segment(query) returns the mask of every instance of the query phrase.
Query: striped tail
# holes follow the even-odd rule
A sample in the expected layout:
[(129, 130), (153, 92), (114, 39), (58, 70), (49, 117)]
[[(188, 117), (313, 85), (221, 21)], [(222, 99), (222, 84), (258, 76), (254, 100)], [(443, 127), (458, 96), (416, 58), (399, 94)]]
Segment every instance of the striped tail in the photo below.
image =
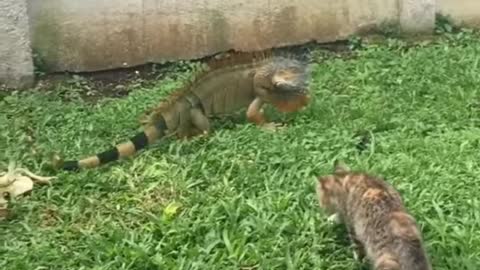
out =
[(70, 160), (66, 161), (58, 160), (54, 161), (54, 168), (70, 171), (75, 171), (86, 168), (93, 168), (126, 157), (131, 156), (148, 145), (152, 143), (159, 138), (165, 135), (166, 126), (163, 120), (158, 126), (150, 125), (145, 127), (144, 130), (133, 137), (128, 141), (117, 145), (110, 149), (101, 153), (85, 158), (78, 160)]

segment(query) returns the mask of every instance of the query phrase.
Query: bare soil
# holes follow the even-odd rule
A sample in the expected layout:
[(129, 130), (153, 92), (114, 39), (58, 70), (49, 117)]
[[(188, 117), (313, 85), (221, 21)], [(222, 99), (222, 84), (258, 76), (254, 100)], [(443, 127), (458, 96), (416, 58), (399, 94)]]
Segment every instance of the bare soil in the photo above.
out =
[[(75, 92), (75, 97), (79, 97), (83, 100), (89, 102), (95, 102), (105, 97), (112, 98), (119, 98), (127, 95), (134, 89), (142, 88), (146, 90), (157, 81), (163, 79), (168, 76), (174, 79), (179, 72), (188, 71), (189, 67), (179, 61), (162, 64), (150, 63), (143, 65), (134, 67), (92, 72), (73, 73), (69, 72), (59, 73), (41, 74), (37, 76), (36, 83), (34, 89), (27, 89), (23, 91), (53, 91), (58, 92), (67, 99), (71, 99), (72, 92)], [(350, 52), (347, 41), (339, 41), (337, 42), (322, 44), (312, 42), (302, 45), (277, 48), (272, 50), (278, 52), (292, 54), (305, 60), (310, 61), (313, 51), (320, 49), (328, 53), (340, 54), (344, 56)], [(216, 55), (212, 55), (204, 58), (192, 60), (188, 62), (205, 62)], [(9, 91), (0, 91), (7, 96)]]

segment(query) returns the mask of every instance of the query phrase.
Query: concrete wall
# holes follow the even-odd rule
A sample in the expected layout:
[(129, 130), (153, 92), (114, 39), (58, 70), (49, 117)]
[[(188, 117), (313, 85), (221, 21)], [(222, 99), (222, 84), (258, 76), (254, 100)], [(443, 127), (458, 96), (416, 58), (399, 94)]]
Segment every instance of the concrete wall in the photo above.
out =
[(63, 0), (30, 0), (30, 7), (33, 48), (42, 55), (52, 70), (89, 71), (136, 65), (150, 61), (155, 61), (197, 58), (228, 49), (253, 50), (305, 42), (314, 39), (321, 41), (331, 41), (352, 34), (358, 27), (387, 20), (398, 20), (397, 0), (258, 0), (254, 1), (234, 0), (210, 0), (206, 1), (186, 0), (131, 0), (113, 1), (85, 0), (81, 1)]
[[(320, 42), (335, 41), (363, 31), (384, 22), (397, 23), (407, 32), (430, 32), (433, 27), (436, 0), (260, 0), (253, 1), (233, 0), (100, 0), (0, 0), (0, 35), (2, 42), (0, 46), (0, 60), (2, 64), (0, 78), (20, 78), (29, 73), (26, 68), (20, 69), (18, 63), (30, 63), (27, 32), (24, 2), (28, 3), (31, 45), (34, 52), (49, 71), (93, 71), (132, 66), (150, 62), (160, 62), (164, 60), (192, 59), (231, 49), (242, 50), (256, 50), (287, 45), (299, 44), (313, 40)], [(7, 31), (4, 25), (16, 27), (22, 31)], [(18, 11), (15, 16), (10, 16), (14, 10)]]
[(0, 0), (0, 89), (4, 87), (13, 88), (20, 88), (32, 86), (33, 81), (33, 66), (31, 54), (29, 32), (27, 12), (25, 1), (17, 0)]
[(131, 0), (113, 1), (85, 0), (81, 1), (61, 0), (31, 0), (29, 8), (31, 20), (33, 49), (41, 55), (50, 69), (54, 71), (92, 71), (165, 60), (188, 59), (201, 57), (229, 49), (244, 50), (256, 50), (277, 46), (297, 44), (312, 40), (323, 42), (343, 39), (361, 29), (386, 21), (399, 22), (401, 15), (405, 23), (416, 17), (415, 22), (407, 27), (409, 30), (421, 27), (429, 29), (431, 20), (424, 20), (433, 16), (434, 8), (433, 3), (431, 16), (417, 16), (419, 11), (424, 15), (424, 6), (417, 4), (435, 0), (405, 0), (401, 6), (397, 0), (259, 0), (255, 1), (233, 0), (210, 0), (206, 1), (184, 0)]
[(437, 0), (437, 12), (438, 12), (444, 15), (448, 15), (452, 18), (455, 23), (464, 25), (472, 27), (480, 27), (480, 0)]
[(435, 24), (436, 0), (398, 0), (399, 16), (399, 21), (401, 26), (405, 32), (409, 32), (422, 33), (431, 32)]

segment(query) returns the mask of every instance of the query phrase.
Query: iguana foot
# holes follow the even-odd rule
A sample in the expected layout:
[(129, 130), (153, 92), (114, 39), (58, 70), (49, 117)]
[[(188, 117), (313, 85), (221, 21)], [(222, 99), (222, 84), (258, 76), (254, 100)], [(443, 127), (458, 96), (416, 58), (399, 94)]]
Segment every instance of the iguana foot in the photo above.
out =
[(200, 132), (197, 136), (200, 138), (204, 138), (209, 136), (211, 134), (207, 131), (204, 131)]
[(272, 132), (283, 129), (286, 127), (284, 125), (280, 123), (271, 122), (269, 123), (265, 123), (261, 125), (261, 128), (267, 131), (272, 131)]

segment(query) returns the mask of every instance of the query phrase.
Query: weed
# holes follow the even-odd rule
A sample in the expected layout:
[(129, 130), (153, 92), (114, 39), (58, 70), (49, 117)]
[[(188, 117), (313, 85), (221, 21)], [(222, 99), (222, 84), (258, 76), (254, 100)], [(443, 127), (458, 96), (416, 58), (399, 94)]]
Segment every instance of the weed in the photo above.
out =
[(398, 38), (402, 36), (402, 33), (400, 25), (397, 21), (385, 21), (381, 23), (380, 24), (378, 28), (378, 33), (388, 38)]
[(452, 33), (459, 32), (461, 28), (456, 25), (455, 24), (450, 16), (441, 14), (442, 13), (437, 13), (435, 19), (435, 33), (439, 34)]
[(363, 48), (362, 38), (358, 36), (350, 36), (348, 40), (348, 48), (351, 50), (358, 50)]
[(33, 50), (32, 55), (34, 70), (34, 72), (35, 76), (40, 77), (44, 76), (46, 74), (47, 70), (48, 69), (44, 59), (41, 55), (41, 54)]

